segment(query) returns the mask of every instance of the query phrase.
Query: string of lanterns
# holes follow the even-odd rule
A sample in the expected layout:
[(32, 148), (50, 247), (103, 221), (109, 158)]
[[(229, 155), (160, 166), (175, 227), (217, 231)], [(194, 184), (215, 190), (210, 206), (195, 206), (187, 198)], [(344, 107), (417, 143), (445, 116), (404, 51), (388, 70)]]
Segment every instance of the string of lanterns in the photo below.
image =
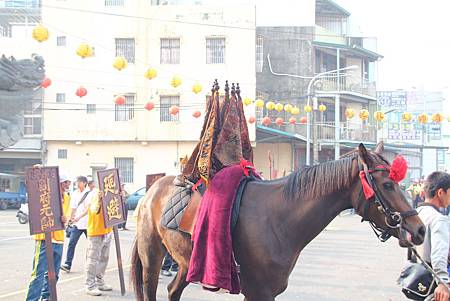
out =
[[(264, 100), (258, 99), (254, 101), (249, 98), (244, 98), (243, 103), (247, 106), (254, 104), (257, 109), (263, 109), (264, 107), (269, 111), (274, 110), (278, 112), (284, 111), (292, 115), (288, 120), (289, 124), (297, 124), (297, 118), (293, 116), (300, 114), (300, 108), (289, 104), (276, 103), (272, 101), (264, 102)], [(32, 38), (41, 43), (49, 39), (49, 32), (47, 28), (41, 25), (37, 25), (32, 31)], [(83, 59), (93, 56), (94, 52), (93, 47), (86, 43), (81, 43), (74, 52)], [(116, 70), (121, 71), (127, 67), (128, 63), (125, 57), (119, 56), (114, 58), (112, 65)], [(144, 74), (144, 77), (151, 80), (157, 77), (158, 73), (155, 68), (148, 68)], [(183, 82), (180, 76), (174, 75), (169, 84), (174, 88), (181, 86)], [(422, 124), (427, 124), (430, 118), (428, 114), (422, 113), (417, 116), (417, 121)], [(81, 98), (86, 96), (88, 92), (85, 87), (81, 86), (75, 90), (75, 95)], [(385, 114), (381, 111), (375, 111), (373, 117), (378, 122), (384, 122), (386, 118)], [(442, 114), (436, 113), (431, 116), (431, 121), (435, 123), (441, 123), (445, 118)], [(119, 106), (126, 105), (126, 98), (121, 95), (115, 96), (114, 103)], [(358, 112), (358, 117), (363, 121), (367, 120), (370, 114), (368, 110), (363, 109)], [(351, 108), (347, 108), (344, 113), (347, 119), (350, 120), (354, 118), (356, 114), (355, 110)], [(411, 122), (414, 116), (408, 112), (404, 112), (401, 117), (403, 122)], [(192, 87), (192, 92), (198, 94), (202, 91), (202, 87), (200, 83), (196, 82)], [(180, 110), (179, 106), (174, 105), (169, 108), (169, 113), (176, 116)], [(51, 79), (47, 77), (41, 82), (41, 87), (48, 88), (52, 83)], [(261, 119), (261, 124), (265, 125), (269, 125), (273, 122), (270, 117), (266, 116)], [(145, 104), (144, 108), (148, 111), (154, 110), (155, 104), (150, 101)], [(306, 113), (311, 113), (314, 109), (309, 105), (305, 105), (302, 110)], [(277, 117), (274, 124), (281, 125), (285, 123), (283, 117)], [(320, 104), (317, 109), (322, 113), (327, 110), (326, 105)], [(193, 118), (200, 118), (201, 112), (197, 110), (192, 113)], [(248, 123), (255, 123), (257, 119), (253, 116), (249, 116)], [(300, 124), (305, 124), (308, 120), (304, 116), (299, 119)], [(450, 115), (446, 118), (450, 123)]]

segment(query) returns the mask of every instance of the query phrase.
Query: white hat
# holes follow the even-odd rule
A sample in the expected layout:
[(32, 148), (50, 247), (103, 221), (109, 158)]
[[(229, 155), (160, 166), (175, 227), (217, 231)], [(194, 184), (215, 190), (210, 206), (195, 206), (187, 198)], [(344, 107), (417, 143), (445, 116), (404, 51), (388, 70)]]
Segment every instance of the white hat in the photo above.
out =
[(67, 182), (65, 181), (70, 181), (70, 179), (66, 174), (62, 173), (59, 174), (60, 182), (60, 183)]

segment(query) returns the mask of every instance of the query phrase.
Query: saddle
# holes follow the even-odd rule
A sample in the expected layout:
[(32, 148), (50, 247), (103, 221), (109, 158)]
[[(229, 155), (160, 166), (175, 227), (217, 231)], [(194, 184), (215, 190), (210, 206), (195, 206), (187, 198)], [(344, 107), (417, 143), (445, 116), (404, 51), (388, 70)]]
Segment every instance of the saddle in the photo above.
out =
[[(180, 185), (180, 183), (175, 180), (174, 185), (179, 187), (178, 188), (169, 200), (164, 208), (161, 221), (161, 225), (165, 228), (182, 232), (192, 236), (197, 219), (197, 215), (205, 189), (204, 185), (202, 185), (196, 190), (192, 192), (192, 185), (189, 184), (185, 185)], [(248, 183), (258, 179), (252, 174), (250, 176), (242, 179), (237, 190), (235, 199), (233, 203), (231, 226), (231, 231), (233, 232), (238, 220), (240, 205), (246, 186)]]

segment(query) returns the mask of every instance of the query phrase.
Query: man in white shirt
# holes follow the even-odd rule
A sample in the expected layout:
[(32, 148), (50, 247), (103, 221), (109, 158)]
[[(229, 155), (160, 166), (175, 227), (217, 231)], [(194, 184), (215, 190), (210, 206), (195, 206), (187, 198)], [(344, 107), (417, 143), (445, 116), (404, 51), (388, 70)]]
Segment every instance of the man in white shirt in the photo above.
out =
[[(77, 179), (77, 189), (72, 195), (70, 204), (71, 210), (71, 221), (73, 221), (76, 216), (80, 216), (89, 206), (92, 195), (89, 190), (87, 186), (88, 182), (87, 178), (83, 176), (79, 176)], [(70, 238), (68, 247), (67, 251), (65, 264), (61, 266), (61, 269), (66, 272), (70, 272), (74, 256), (76, 246), (81, 235), (84, 234), (87, 238), (87, 216), (85, 216), (72, 225), (70, 232)]]
[(425, 202), (420, 205), (417, 210), (420, 217), (427, 229), (424, 243), (418, 247), (418, 251), (422, 258), (431, 265), (433, 269), (443, 282), (448, 285), (439, 284), (433, 295), (425, 300), (445, 301), (449, 301), (450, 294), (448, 289), (449, 279), (448, 270), (447, 272), (449, 249), (449, 222), (448, 217), (440, 213), (439, 208), (446, 208), (450, 202), (450, 175), (444, 172), (434, 172), (427, 177), (425, 185)]

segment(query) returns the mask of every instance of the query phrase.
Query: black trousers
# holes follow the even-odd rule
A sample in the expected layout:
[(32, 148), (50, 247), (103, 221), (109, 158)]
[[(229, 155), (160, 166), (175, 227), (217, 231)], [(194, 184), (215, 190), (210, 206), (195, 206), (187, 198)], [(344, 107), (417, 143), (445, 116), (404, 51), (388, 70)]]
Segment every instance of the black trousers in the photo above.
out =
[(162, 270), (169, 271), (172, 267), (172, 270), (177, 270), (178, 268), (178, 264), (176, 263), (168, 252), (166, 252), (163, 263)]

